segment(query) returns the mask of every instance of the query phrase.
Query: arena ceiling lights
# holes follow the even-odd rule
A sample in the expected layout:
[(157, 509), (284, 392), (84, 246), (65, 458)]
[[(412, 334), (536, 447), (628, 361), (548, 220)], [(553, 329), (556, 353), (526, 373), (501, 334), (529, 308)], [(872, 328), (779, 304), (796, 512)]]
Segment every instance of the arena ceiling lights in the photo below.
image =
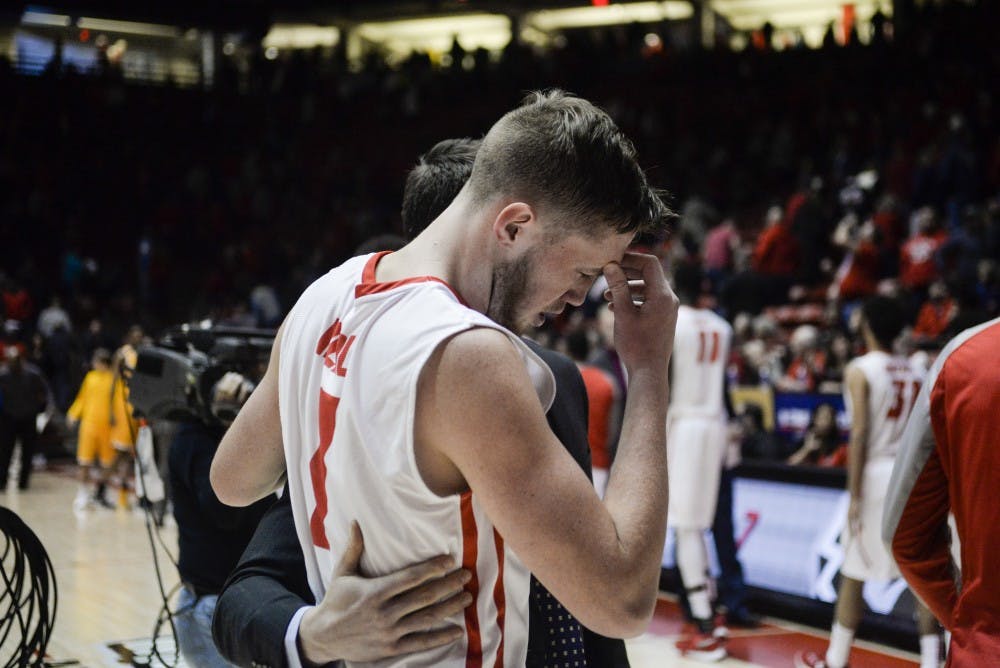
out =
[(159, 24), (98, 18), (80, 17), (76, 23), (78, 28), (100, 32), (106, 32), (118, 34), (131, 34), (155, 37), (170, 38), (176, 38), (181, 36), (181, 30), (175, 26)]
[(22, 13), (21, 21), (21, 25), (38, 26), (67, 27), (71, 26), (71, 17), (68, 15), (51, 13), (44, 11), (28, 9)]
[(363, 41), (378, 44), (392, 54), (404, 56), (414, 51), (444, 54), (449, 51), (456, 36), (463, 49), (470, 51), (481, 47), (491, 51), (503, 49), (511, 40), (511, 27), (509, 18), (499, 14), (476, 13), (439, 17), (360, 23), (351, 32)]
[[(75, 26), (81, 30), (87, 30), (117, 34), (128, 34), (152, 37), (176, 38), (182, 35), (181, 30), (175, 26), (151, 23), (88, 17), (81, 17), (76, 19)], [(69, 15), (53, 13), (40, 9), (28, 9), (22, 13), (20, 24), (28, 26), (44, 26), (68, 28), (75, 24)]]
[[(760, 29), (768, 20), (777, 31), (788, 30), (800, 31), (807, 46), (816, 47), (821, 45), (824, 34), (829, 24), (841, 25), (846, 5), (853, 6), (855, 21), (867, 23), (879, 8), (887, 17), (892, 15), (892, 0), (855, 0), (849, 3), (842, 0), (708, 0), (711, 8), (726, 19), (737, 30), (749, 31)], [(867, 34), (859, 34), (863, 41), (867, 41)]]
[[(510, 19), (506, 15), (487, 13), (464, 13), (452, 15), (396, 20), (363, 22), (353, 26), (348, 43), (349, 56), (355, 57), (361, 52), (357, 41), (377, 45), (396, 58), (404, 57), (414, 51), (446, 55), (456, 37), (464, 50), (470, 51), (480, 48), (495, 52), (504, 48), (512, 38)], [(522, 38), (535, 43), (547, 43), (550, 35), (564, 29), (627, 24), (635, 22), (656, 22), (690, 18), (693, 14), (692, 5), (686, 0), (671, 0), (664, 2), (626, 2), (603, 6), (591, 6), (528, 12), (522, 19)], [(265, 45), (280, 48), (300, 48), (319, 44), (313, 36), (323, 29), (313, 25), (309, 34), (301, 26), (283, 26), (278, 24), (265, 39)], [(278, 44), (278, 28), (282, 28), (281, 38), (286, 44)], [(286, 43), (295, 39), (295, 44)]]
[(265, 48), (288, 49), (309, 49), (317, 47), (333, 47), (340, 41), (340, 31), (335, 27), (306, 24), (287, 24), (279, 23), (272, 26), (261, 43)]
[(632, 2), (616, 3), (605, 6), (593, 6), (535, 11), (524, 15), (524, 25), (544, 33), (551, 33), (557, 30), (615, 25), (658, 22), (666, 20), (680, 20), (690, 18), (694, 12), (691, 3), (684, 0), (670, 0), (665, 2)]

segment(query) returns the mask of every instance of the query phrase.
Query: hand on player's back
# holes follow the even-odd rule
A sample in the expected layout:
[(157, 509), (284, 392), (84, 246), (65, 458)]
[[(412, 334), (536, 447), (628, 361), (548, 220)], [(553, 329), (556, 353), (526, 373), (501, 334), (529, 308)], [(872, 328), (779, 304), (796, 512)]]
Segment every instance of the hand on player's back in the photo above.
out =
[(311, 665), (322, 665), (338, 659), (354, 661), (372, 661), (445, 645), (462, 637), (463, 630), (445, 620), (470, 605), (472, 597), (462, 590), (471, 577), (468, 571), (455, 569), (452, 557), (437, 557), (384, 576), (367, 578), (359, 574), (359, 564), (364, 545), (360, 528), (355, 521), (351, 528), (351, 536), (322, 601), (303, 616), (299, 631), (299, 644), (305, 660)]

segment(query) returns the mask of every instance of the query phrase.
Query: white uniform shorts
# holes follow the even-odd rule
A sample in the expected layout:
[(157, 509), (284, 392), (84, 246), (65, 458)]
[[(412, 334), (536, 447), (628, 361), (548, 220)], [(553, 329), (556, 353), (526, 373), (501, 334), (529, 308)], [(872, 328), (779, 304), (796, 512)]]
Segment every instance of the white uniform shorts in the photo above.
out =
[(886, 581), (901, 576), (895, 562), (882, 541), (881, 534), (882, 517), (884, 510), (885, 498), (894, 462), (892, 459), (882, 458), (866, 463), (863, 474), (861, 508), (861, 525), (860, 534), (856, 536), (851, 535), (851, 527), (846, 522), (841, 538), (845, 554), (841, 570), (842, 575), (860, 581)]
[(712, 526), (716, 508), (722, 464), (726, 451), (727, 430), (725, 420), (714, 418), (677, 416), (668, 421), (667, 445), (669, 490), (668, 525), (676, 528), (707, 529)]

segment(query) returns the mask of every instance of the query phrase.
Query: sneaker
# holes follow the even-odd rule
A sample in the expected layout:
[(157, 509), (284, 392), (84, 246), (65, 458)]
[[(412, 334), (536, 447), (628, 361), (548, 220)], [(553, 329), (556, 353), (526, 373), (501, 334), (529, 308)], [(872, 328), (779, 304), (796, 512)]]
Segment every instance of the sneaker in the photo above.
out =
[(722, 639), (710, 633), (703, 633), (699, 632), (679, 640), (674, 644), (684, 657), (695, 660), (709, 662), (719, 661), (726, 657), (727, 653)]
[(96, 504), (104, 508), (109, 509), (114, 509), (115, 505), (111, 503), (103, 493), (93, 495), (92, 501)]
[[(807, 652), (796, 652), (794, 659), (794, 664), (796, 668), (830, 668), (824, 658), (814, 652), (811, 651)], [(845, 664), (844, 668), (849, 668)]]

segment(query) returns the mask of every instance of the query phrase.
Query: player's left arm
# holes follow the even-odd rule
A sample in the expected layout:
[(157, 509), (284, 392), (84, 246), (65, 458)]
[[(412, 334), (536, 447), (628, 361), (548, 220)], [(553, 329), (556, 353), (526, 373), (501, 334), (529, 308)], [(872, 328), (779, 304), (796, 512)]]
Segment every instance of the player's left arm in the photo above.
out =
[(285, 474), (285, 463), (279, 411), (278, 393), (280, 350), (284, 326), (281, 326), (273, 343), (268, 367), (263, 377), (223, 437), (211, 466), (210, 478), (212, 487), (221, 502), (232, 506), (246, 506), (277, 490), (283, 482)]
[(867, 458), (867, 444), (869, 428), (868, 402), (869, 396), (869, 385), (863, 372), (856, 366), (850, 366), (845, 374), (845, 380), (851, 405), (851, 415), (852, 419), (848, 452), (848, 477), (847, 484), (850, 497), (850, 502), (848, 518), (850, 530), (856, 535), (860, 530), (860, 504), (862, 493), (863, 471)]

